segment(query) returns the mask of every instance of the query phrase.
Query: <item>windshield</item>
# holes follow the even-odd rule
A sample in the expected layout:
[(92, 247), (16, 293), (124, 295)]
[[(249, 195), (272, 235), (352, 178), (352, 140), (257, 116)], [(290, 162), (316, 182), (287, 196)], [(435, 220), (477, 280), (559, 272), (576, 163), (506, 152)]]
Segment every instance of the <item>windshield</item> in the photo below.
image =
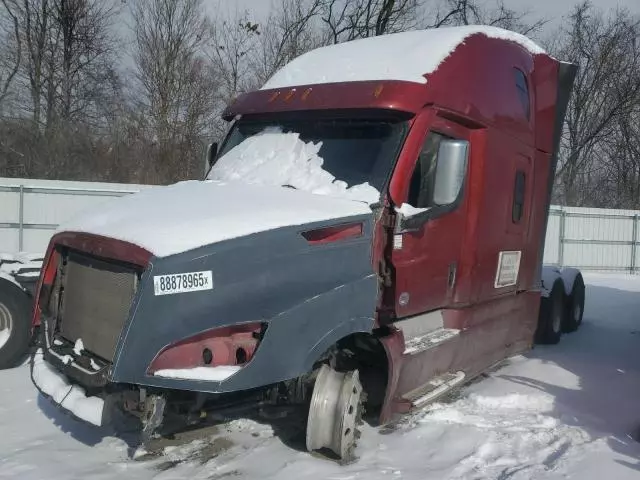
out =
[(288, 187), (319, 194), (341, 197), (373, 204), (380, 200), (380, 194), (391, 172), (406, 132), (407, 122), (386, 120), (308, 119), (287, 122), (277, 121), (258, 121), (240, 120), (233, 128), (225, 145), (207, 178), (219, 181), (239, 181)]

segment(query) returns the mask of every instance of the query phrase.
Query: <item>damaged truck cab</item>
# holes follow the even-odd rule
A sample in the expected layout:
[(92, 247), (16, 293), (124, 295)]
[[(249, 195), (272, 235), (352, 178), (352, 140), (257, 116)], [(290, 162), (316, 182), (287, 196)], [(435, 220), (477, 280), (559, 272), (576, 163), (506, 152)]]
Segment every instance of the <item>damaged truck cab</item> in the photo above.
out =
[(363, 406), (382, 423), (422, 406), (502, 360), (531, 348), (534, 339), (551, 344), (581, 321), (584, 299), (571, 294), (575, 273), (569, 285), (556, 288), (559, 271), (542, 297), (542, 258), (558, 145), (576, 67), (555, 60), (525, 37), (501, 29), (475, 26), (410, 32), (360, 40), (310, 51), (276, 73), (262, 89), (240, 96), (224, 114), (234, 122), (205, 179), (156, 188), (118, 200), (62, 227), (51, 241), (41, 277), (34, 317), (38, 347), (32, 359), (32, 378), (38, 389), (72, 414), (100, 426), (114, 407), (140, 417), (146, 437), (159, 433), (170, 420), (202, 418), (204, 412), (283, 404), (307, 410), (307, 449), (329, 448), (344, 460), (352, 457)]

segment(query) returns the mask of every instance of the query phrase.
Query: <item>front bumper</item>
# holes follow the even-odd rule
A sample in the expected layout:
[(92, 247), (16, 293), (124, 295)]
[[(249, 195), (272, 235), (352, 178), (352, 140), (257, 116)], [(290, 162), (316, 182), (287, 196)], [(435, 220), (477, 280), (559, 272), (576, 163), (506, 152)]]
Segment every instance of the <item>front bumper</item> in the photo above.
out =
[(87, 396), (86, 391), (79, 386), (71, 384), (66, 377), (51, 367), (45, 359), (42, 349), (38, 349), (31, 358), (30, 367), (31, 380), (41, 394), (49, 399), (72, 416), (96, 426), (103, 426), (110, 423), (110, 409), (106, 407), (105, 400), (97, 396)]

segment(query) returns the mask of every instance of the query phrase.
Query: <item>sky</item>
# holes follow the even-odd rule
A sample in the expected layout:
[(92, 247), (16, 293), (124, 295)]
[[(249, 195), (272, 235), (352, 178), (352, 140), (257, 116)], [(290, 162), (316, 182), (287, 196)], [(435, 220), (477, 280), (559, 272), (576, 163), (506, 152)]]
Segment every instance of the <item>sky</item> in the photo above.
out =
[[(573, 0), (539, 0), (535, 1), (529, 0), (504, 0), (505, 5), (509, 8), (524, 10), (532, 10), (543, 12), (543, 15), (554, 17), (561, 16), (567, 13), (571, 8), (577, 2)], [(223, 0), (223, 3), (237, 4), (239, 8), (246, 8), (263, 15), (270, 10), (271, 0)], [(604, 8), (618, 4), (627, 7), (640, 13), (640, 0), (601, 0), (591, 0), (594, 5)], [(208, 4), (211, 0), (205, 0)]]
[[(579, 0), (504, 0), (504, 4), (509, 8), (517, 10), (523, 10), (532, 12), (536, 17), (541, 16), (550, 20), (549, 24), (547, 24), (546, 29), (553, 29), (558, 26), (562, 16), (566, 15)], [(256, 13), (256, 18), (266, 15), (271, 7), (272, 0), (204, 0), (204, 4), (211, 4), (211, 9), (220, 2), (225, 8), (228, 4), (232, 9), (238, 8), (240, 10), (247, 9)], [(591, 0), (594, 6), (605, 9), (620, 5), (628, 8), (633, 12), (640, 14), (640, 0)], [(492, 4), (494, 0), (489, 0), (482, 3)]]

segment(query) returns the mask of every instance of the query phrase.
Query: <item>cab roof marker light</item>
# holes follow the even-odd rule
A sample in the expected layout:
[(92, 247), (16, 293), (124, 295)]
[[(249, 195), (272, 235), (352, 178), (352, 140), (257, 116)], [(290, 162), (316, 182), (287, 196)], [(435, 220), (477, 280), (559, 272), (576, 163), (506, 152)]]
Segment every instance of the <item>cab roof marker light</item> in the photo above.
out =
[(271, 103), (276, 100), (276, 99), (280, 94), (281, 92), (279, 91), (277, 91), (273, 93), (268, 100), (269, 103)]
[(296, 91), (295, 87), (294, 89), (290, 90), (290, 92), (285, 96), (284, 101), (287, 102), (295, 95)]

